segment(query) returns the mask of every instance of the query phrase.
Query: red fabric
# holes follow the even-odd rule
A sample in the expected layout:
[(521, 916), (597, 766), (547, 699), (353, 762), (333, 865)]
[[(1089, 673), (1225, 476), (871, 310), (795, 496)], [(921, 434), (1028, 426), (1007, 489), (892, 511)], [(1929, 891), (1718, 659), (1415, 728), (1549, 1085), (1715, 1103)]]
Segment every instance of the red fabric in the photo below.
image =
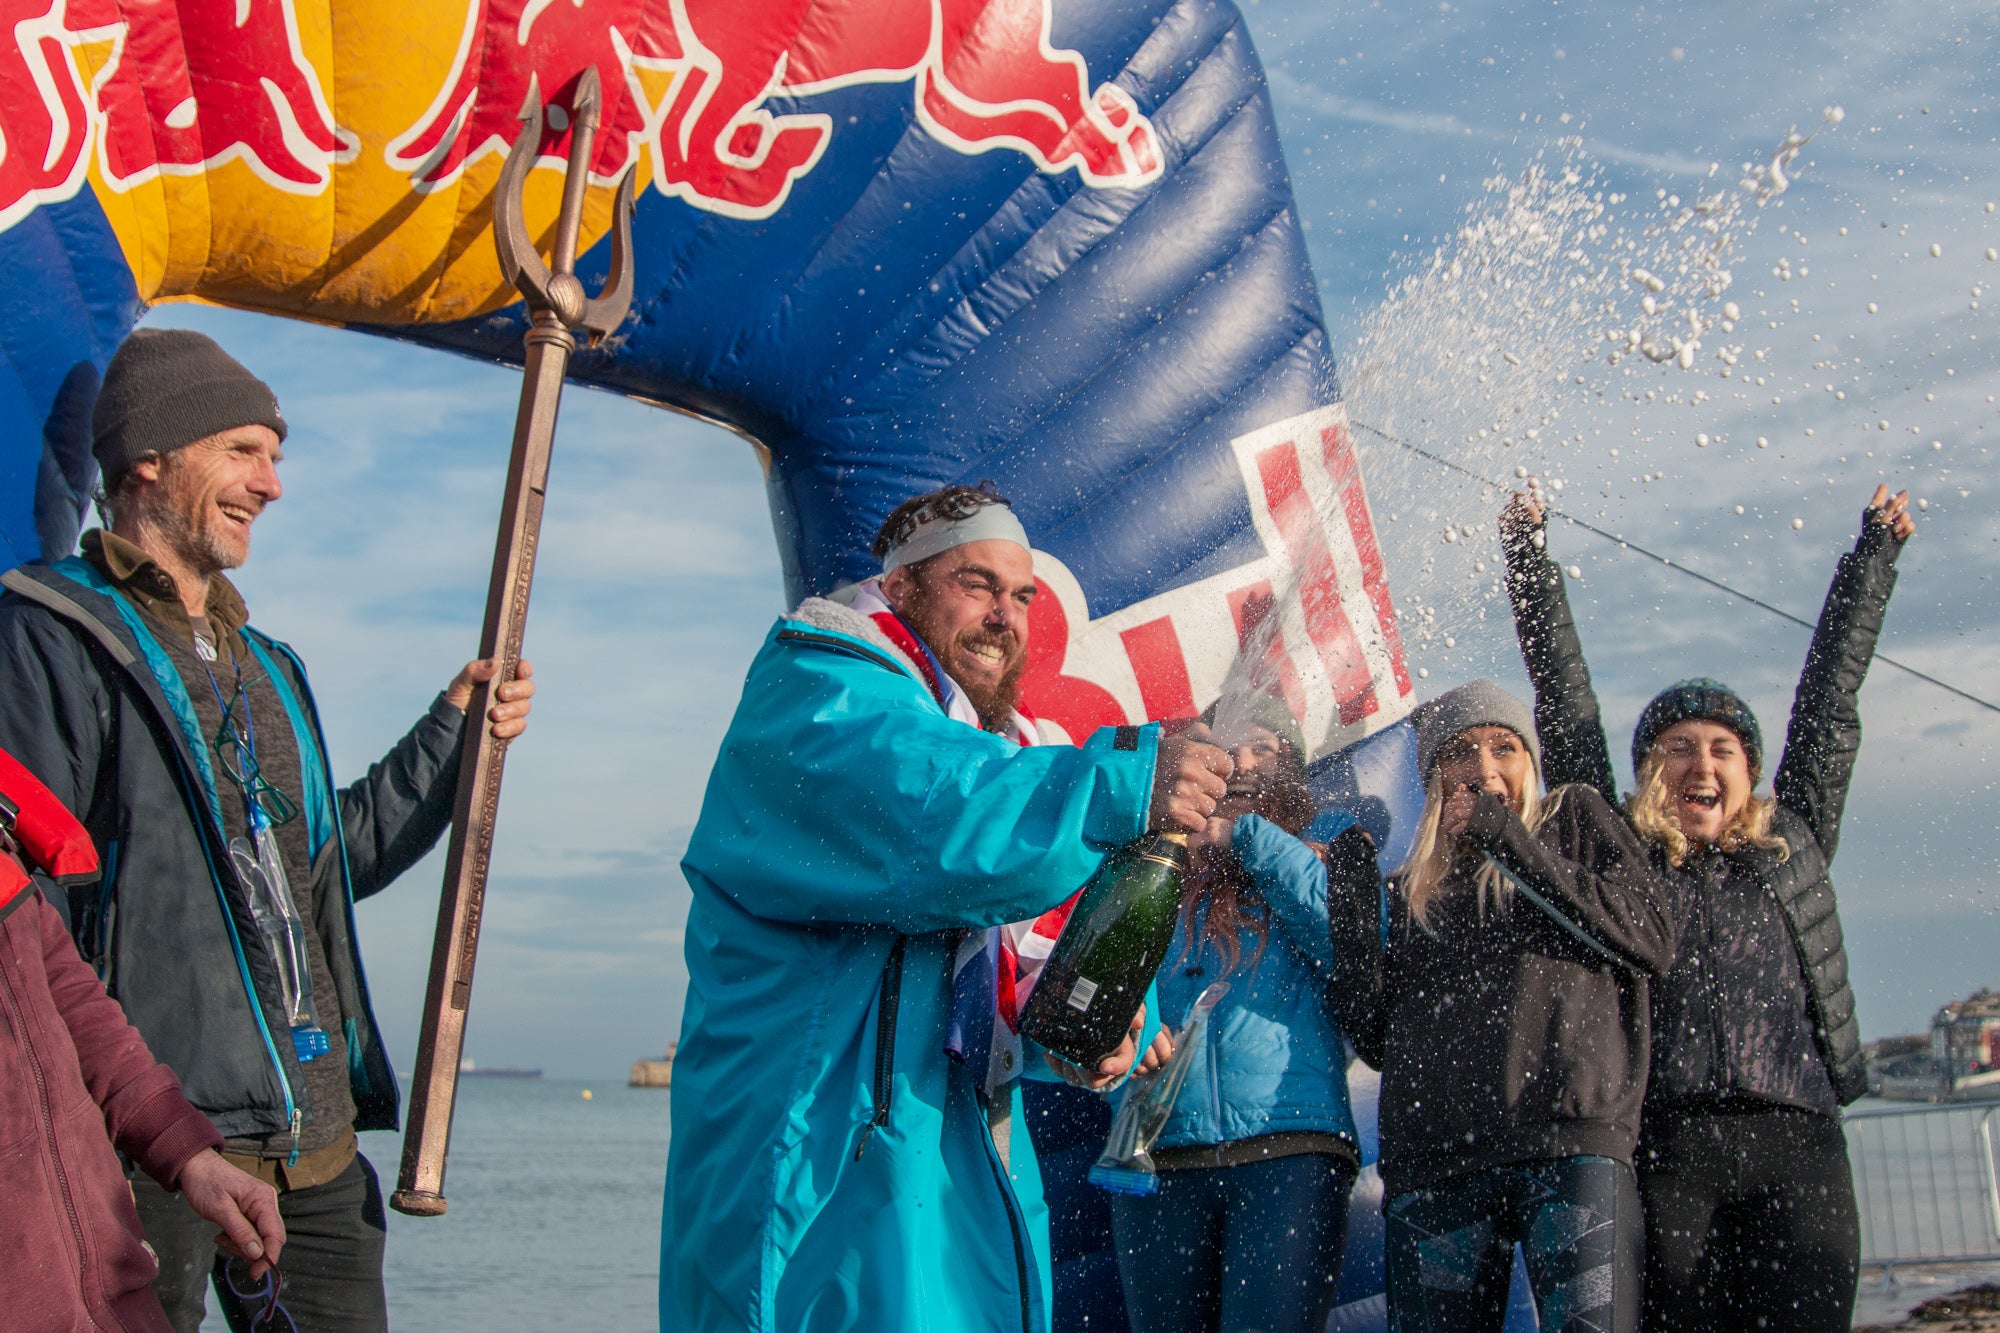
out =
[(13, 910), (24, 894), (33, 891), (33, 881), (26, 871), (11, 857), (0, 855), (0, 917)]
[(113, 1144), (170, 1189), (192, 1156), (222, 1143), (203, 1114), (186, 1102), (171, 1071), (158, 1064), (77, 951), (55, 910), (38, 893), (0, 922), (0, 1145), (0, 1263), (6, 1291), (6, 1327), (11, 1330), (119, 1329), (163, 1333), (170, 1328), (150, 1286), (158, 1267), (141, 1243), (141, 1229)]
[[(13, 834), (23, 850), (40, 867), (60, 882), (94, 878), (100, 869), (97, 854), (89, 834), (70, 811), (31, 772), (5, 751), (0, 749), (0, 791), (19, 808)], [(9, 895), (0, 887), (0, 903)]]
[[(946, 697), (942, 682), (933, 666), (933, 656), (921, 642), (913, 630), (895, 612), (877, 612), (869, 616), (891, 641), (916, 665), (933, 697), (942, 707), (946, 706)], [(1031, 725), (1016, 740), (1023, 745), (1039, 743), (1034, 731), (1036, 720), (1023, 704), (1017, 704), (1015, 711)]]
[(942, 683), (932, 665), (931, 655), (906, 623), (894, 612), (878, 612), (870, 617), (889, 639), (917, 666), (934, 698), (943, 706), (945, 699)]
[[(1019, 1011), (1025, 1003), (1027, 993), (1032, 994), (1032, 983), (1022, 986), (1023, 972), (1018, 951), (1007, 931), (1003, 928), (1000, 933), (1000, 957), (996, 985), (998, 1013), (1010, 1031), (1019, 1034)], [(1053, 942), (1058, 938), (1069, 916), (1084, 891), (1080, 889), (1071, 897), (1034, 920), (1031, 933)], [(1036, 958), (1032, 971), (1038, 976), (1043, 958)]]

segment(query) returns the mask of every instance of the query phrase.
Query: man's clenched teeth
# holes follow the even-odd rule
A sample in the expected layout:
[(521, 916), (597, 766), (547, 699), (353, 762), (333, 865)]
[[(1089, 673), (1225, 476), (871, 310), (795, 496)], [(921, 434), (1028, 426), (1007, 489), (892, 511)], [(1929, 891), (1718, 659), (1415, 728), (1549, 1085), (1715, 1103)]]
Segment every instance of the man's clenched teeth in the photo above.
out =
[(960, 647), (969, 656), (984, 666), (996, 669), (1004, 668), (1010, 660), (1011, 640), (1000, 638), (980, 638), (960, 641)]
[(222, 502), (217, 505), (225, 516), (234, 522), (247, 526), (257, 517), (258, 511), (242, 506)]

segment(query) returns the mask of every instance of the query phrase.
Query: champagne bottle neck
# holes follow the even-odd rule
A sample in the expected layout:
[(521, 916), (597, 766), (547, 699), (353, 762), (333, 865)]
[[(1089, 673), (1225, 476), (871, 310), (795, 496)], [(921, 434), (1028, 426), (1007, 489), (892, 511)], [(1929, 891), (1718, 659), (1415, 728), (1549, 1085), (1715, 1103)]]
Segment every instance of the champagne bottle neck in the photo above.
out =
[(1185, 869), (1188, 852), (1188, 835), (1185, 831), (1173, 830), (1155, 834), (1141, 846), (1139, 853), (1140, 859), (1171, 867), (1178, 871)]

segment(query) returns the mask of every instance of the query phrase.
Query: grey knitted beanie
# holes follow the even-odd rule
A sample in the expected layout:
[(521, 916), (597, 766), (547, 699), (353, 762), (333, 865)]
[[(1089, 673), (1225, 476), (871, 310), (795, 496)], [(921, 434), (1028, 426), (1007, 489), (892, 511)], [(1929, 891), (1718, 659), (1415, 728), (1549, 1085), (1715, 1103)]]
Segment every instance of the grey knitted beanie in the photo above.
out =
[(109, 363), (92, 413), (93, 451), (108, 491), (115, 489), (118, 478), (135, 462), (149, 455), (164, 455), (219, 432), (257, 423), (271, 428), (282, 442), (288, 430), (272, 390), (206, 335), (187, 329), (141, 329), (130, 334)]
[(1420, 774), (1427, 783), (1440, 751), (1449, 740), (1473, 726), (1500, 725), (1517, 733), (1523, 740), (1540, 771), (1541, 753), (1530, 708), (1516, 697), (1489, 680), (1479, 679), (1451, 690), (1420, 706), (1414, 714)]

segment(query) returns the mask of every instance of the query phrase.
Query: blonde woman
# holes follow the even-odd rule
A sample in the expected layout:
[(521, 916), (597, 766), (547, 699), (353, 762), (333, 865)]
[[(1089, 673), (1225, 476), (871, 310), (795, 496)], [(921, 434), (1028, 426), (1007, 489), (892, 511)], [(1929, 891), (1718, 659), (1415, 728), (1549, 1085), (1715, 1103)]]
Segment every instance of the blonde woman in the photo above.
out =
[(1522, 1246), (1544, 1330), (1631, 1330), (1637, 1328), (1642, 1228), (1633, 1163), (1648, 1060), (1647, 978), (1668, 966), (1679, 917), (1632, 830), (1599, 793), (1582, 787), (1541, 796), (1538, 743), (1527, 706), (1488, 681), (1474, 681), (1427, 703), (1417, 714), (1418, 756), (1429, 796), (1410, 862), (1389, 880), (1385, 930), (1374, 891), (1348, 894), (1332, 914), (1337, 962), (1332, 999), (1361, 1057), (1382, 1071), (1380, 1172), (1384, 1181), (1389, 1322), (1392, 1333), (1475, 1333), (1502, 1328), (1515, 1243)]
[[(1857, 1214), (1838, 1112), (1867, 1087), (1839, 918), (1828, 870), (1859, 743), (1858, 693), (1879, 635), (1901, 545), (1914, 531), (1905, 495), (1876, 488), (1854, 550), (1842, 558), (1808, 651), (1770, 796), (1756, 792), (1764, 767), (1764, 735), (1748, 703), (1717, 680), (1698, 678), (1673, 684), (1648, 703), (1635, 729), (1631, 755), (1638, 788), (1625, 807), (1658, 869), (1684, 889), (1688, 910), (1677, 962), (1652, 990), (1653, 1063), (1638, 1164), (1647, 1222), (1645, 1326), (1654, 1330), (1847, 1330), (1851, 1321), (1859, 1255)], [(1539, 505), (1517, 496), (1503, 520), (1517, 629), (1535, 688), (1537, 720), (1551, 743), (1550, 777), (1614, 793), (1608, 746), (1558, 568), (1546, 553)]]

